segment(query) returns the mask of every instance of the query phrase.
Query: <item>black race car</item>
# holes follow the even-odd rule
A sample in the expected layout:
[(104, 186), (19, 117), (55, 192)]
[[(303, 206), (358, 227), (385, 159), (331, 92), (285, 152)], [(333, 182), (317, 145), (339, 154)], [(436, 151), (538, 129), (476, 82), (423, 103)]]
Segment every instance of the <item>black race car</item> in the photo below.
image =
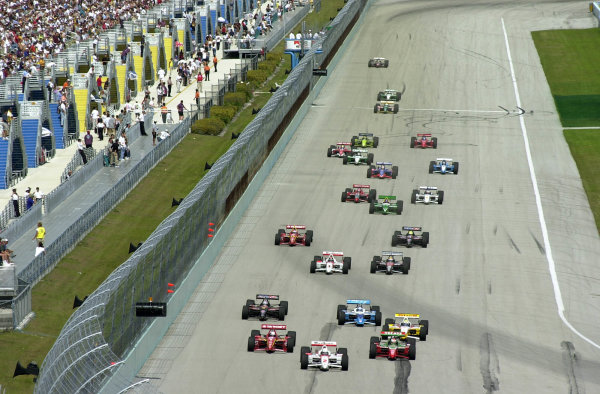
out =
[(261, 300), (259, 304), (256, 304), (255, 300), (248, 299), (242, 309), (242, 319), (246, 320), (246, 319), (254, 317), (261, 321), (266, 321), (269, 317), (280, 320), (284, 320), (288, 312), (288, 301), (280, 301), (279, 304), (271, 304), (270, 300), (279, 300), (279, 295), (256, 294), (256, 299)]

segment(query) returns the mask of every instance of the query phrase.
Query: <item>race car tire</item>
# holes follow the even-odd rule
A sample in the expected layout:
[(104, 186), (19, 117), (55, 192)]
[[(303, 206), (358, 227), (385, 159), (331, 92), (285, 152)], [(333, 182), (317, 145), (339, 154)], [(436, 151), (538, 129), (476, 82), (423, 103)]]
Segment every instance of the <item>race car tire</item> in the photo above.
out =
[(358, 139), (358, 136), (353, 136), (351, 139), (351, 146), (355, 146)]
[(310, 237), (306, 236), (305, 241), (305, 246), (309, 247), (311, 245), (312, 237)]
[(377, 148), (378, 146), (379, 141), (379, 137), (375, 136), (374, 138), (373, 136), (373, 148)]
[(347, 262), (348, 268), (349, 269), (351, 269), (351, 257), (345, 257), (344, 256), (343, 261), (345, 265)]
[(394, 247), (398, 245), (398, 236), (400, 232), (399, 231), (395, 231), (392, 237), (391, 244), (392, 247)]
[(459, 168), (459, 164), (460, 163), (456, 162), (454, 164), (454, 172), (452, 172), (456, 175), (458, 174)]
[[(302, 346), (300, 350), (300, 358), (302, 363), (302, 356), (304, 355), (309, 356), (306, 354), (311, 352), (311, 348), (306, 346)], [(307, 360), (308, 362), (308, 357)], [(307, 368), (302, 368), (305, 369)]]
[(371, 167), (374, 167), (372, 166), (369, 167), (371, 168), (367, 169), (367, 178), (371, 178), (372, 172), (372, 171)]
[(404, 257), (403, 260), (403, 273), (407, 275), (411, 267), (411, 258), (409, 257)]
[(288, 331), (287, 336), (289, 337), (287, 341), (287, 351), (288, 353), (292, 353), (295, 346), (296, 340), (296, 332), (294, 331)]
[(378, 105), (376, 105), (378, 104), (374, 105), (374, 113), (377, 113), (378, 111)]
[(321, 259), (321, 256), (314, 256), (314, 260), (315, 262)]
[(369, 153), (367, 156), (367, 165), (371, 165), (373, 163), (374, 159), (374, 155), (373, 153)]
[(443, 204), (444, 198), (444, 191), (439, 191), (438, 194), (438, 204), (441, 205)]
[(397, 175), (398, 175), (398, 166), (392, 166), (392, 179), (396, 179)]
[(347, 198), (347, 194), (346, 192), (342, 192), (341, 198), (341, 202), (346, 202)]
[(247, 299), (246, 304), (246, 306), (250, 307), (251, 306), (255, 305), (255, 300), (249, 299)]
[(247, 305), (244, 305), (242, 308), (242, 318), (243, 320), (247, 320), (249, 316), (249, 309)]
[(338, 354), (347, 355), (348, 353), (348, 352), (347, 348), (339, 348), (337, 351)]
[(370, 273), (374, 274), (375, 272), (376, 274), (377, 268), (377, 262), (374, 260), (371, 261)]
[(437, 137), (433, 137), (432, 140), (432, 144), (434, 149), (437, 149)]
[(331, 157), (332, 155), (332, 148), (330, 148), (332, 147), (328, 148), (327, 153), (327, 157)]
[(314, 261), (311, 261), (310, 268), (310, 273), (315, 273), (316, 271), (316, 261), (312, 260)]
[(274, 240), (275, 245), (280, 245), (281, 237), (280, 239), (280, 234), (276, 234), (275, 237), (275, 242)]
[(397, 201), (397, 206), (396, 213), (397, 215), (401, 215), (403, 210), (403, 201)]
[(407, 337), (406, 340), (409, 345), (410, 345), (409, 350), (409, 360), (415, 360), (416, 358), (416, 340), (415, 338)]
[(375, 336), (371, 336), (370, 339), (370, 344), (375, 344), (379, 342), (379, 337)]
[(250, 335), (253, 339), (255, 336), (259, 336), (260, 335), (260, 331), (258, 330), (251, 330), (251, 335)]
[(425, 331), (422, 329), (421, 328), (419, 335), (419, 340), (422, 341), (422, 342), (427, 340), (427, 334), (423, 332)]
[(386, 319), (385, 319), (384, 323), (384, 327), (390, 328), (389, 327), (390, 324), (394, 324), (395, 322), (393, 318), (388, 318)]
[(248, 343), (247, 348), (248, 352), (254, 352), (255, 348), (255, 338), (252, 336), (251, 335), (248, 339)]
[(382, 257), (380, 256), (374, 256), (373, 259), (374, 260), (378, 262), (382, 261)]
[(435, 163), (434, 161), (430, 161), (429, 168), (429, 174), (433, 174), (434, 170), (434, 163)]
[(372, 306), (371, 309), (373, 311), (380, 311), (380, 307), (378, 306)]
[(429, 321), (425, 319), (423, 320), (419, 320), (419, 324), (423, 326), (422, 328), (421, 326), (421, 332), (424, 332), (426, 336), (427, 334), (428, 336), (429, 326)]
[(389, 60), (384, 60), (384, 66), (386, 69), (389, 65)]
[(373, 202), (376, 198), (377, 194), (376, 193), (376, 189), (371, 189), (369, 192), (368, 198), (368, 202)]
[(429, 232), (424, 232), (422, 235), (422, 246), (423, 248), (427, 248), (429, 241)]
[(416, 204), (417, 194), (418, 194), (418, 190), (413, 190), (411, 197), (411, 202), (412, 204)]
[(378, 309), (375, 314), (375, 326), (381, 326), (382, 314)]
[(347, 354), (343, 354), (342, 357), (341, 363), (342, 367), (342, 371), (347, 371), (349, 367), (349, 358)]
[(346, 154), (344, 157), (343, 155), (343, 165), (347, 165), (348, 161), (348, 158)]
[[(304, 352), (302, 352), (300, 358), (301, 365), (301, 369), (307, 369), (308, 367), (308, 354), (307, 354)], [(305, 349), (304, 347), (301, 349)]]
[(377, 350), (377, 346), (375, 343), (371, 343), (370, 345), (369, 354), (369, 358), (371, 359), (375, 359), (376, 357)]
[(369, 214), (373, 214), (375, 211), (375, 206), (374, 202), (371, 202), (369, 208)]
[(280, 304), (280, 309), (284, 309), (285, 313), (286, 316), (288, 313), (288, 301), (281, 301)]
[(313, 240), (313, 230), (308, 230), (307, 229), (306, 234), (307, 239), (310, 239), (311, 243)]
[(344, 325), (346, 321), (345, 317), (346, 315), (344, 311), (342, 310), (338, 310), (337, 317), (338, 326), (339, 325)]
[(344, 274), (348, 274), (349, 268), (349, 264), (348, 264), (345, 262), (344, 261), (342, 268), (342, 273)]
[(337, 313), (339, 314), (340, 311), (345, 311), (346, 309), (346, 305), (341, 305), (341, 304), (337, 306)]
[(410, 144), (410, 148), (414, 148), (415, 146), (416, 141), (416, 137), (411, 137)]
[(399, 111), (399, 106), (398, 104), (394, 104), (393, 111), (393, 113), (398, 113)]
[(283, 321), (285, 320), (285, 310), (283, 308), (279, 308), (278, 313), (278, 320)]
[(372, 67), (373, 65), (373, 61), (371, 60), (369, 60), (368, 65), (368, 67)]

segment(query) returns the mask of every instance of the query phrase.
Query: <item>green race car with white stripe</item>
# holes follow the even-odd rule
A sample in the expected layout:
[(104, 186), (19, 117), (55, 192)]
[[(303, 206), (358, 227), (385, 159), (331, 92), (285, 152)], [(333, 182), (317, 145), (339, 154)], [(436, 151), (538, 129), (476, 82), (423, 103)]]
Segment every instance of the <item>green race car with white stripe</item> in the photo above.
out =
[(370, 203), (369, 214), (377, 213), (381, 213), (385, 215), (394, 213), (398, 215), (402, 214), (403, 206), (403, 200), (397, 201), (396, 196), (384, 195), (380, 195), (376, 201)]

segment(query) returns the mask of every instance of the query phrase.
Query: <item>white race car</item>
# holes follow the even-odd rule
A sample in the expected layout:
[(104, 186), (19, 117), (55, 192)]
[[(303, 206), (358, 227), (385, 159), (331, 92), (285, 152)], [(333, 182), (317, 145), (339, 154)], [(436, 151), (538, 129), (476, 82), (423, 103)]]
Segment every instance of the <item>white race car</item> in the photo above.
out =
[(318, 368), (323, 371), (326, 371), (333, 368), (340, 369), (344, 371), (348, 370), (349, 361), (346, 348), (337, 348), (337, 342), (321, 341), (311, 341), (311, 347), (302, 347), (300, 357), (301, 365), (301, 369)]
[[(351, 257), (342, 257), (344, 256), (343, 252), (323, 251), (322, 256), (314, 256), (314, 258), (310, 265), (310, 273), (320, 272), (324, 272), (327, 274), (339, 273), (348, 274), (348, 272), (351, 268)], [(335, 258), (340, 256), (340, 259)]]
[(444, 191), (438, 190), (438, 187), (426, 186), (420, 186), (418, 190), (414, 189), (411, 196), (411, 203), (415, 204), (419, 203), (430, 204), (437, 204), (442, 205), (444, 198)]

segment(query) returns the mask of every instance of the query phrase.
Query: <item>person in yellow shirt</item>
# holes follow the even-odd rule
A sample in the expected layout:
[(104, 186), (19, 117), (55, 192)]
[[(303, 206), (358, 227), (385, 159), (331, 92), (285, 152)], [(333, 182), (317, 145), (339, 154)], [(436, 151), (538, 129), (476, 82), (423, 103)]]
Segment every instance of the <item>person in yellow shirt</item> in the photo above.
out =
[(38, 223), (34, 237), (32, 239), (38, 241), (36, 242), (41, 242), (43, 243), (45, 236), (46, 231), (42, 224), (42, 222), (38, 222)]

